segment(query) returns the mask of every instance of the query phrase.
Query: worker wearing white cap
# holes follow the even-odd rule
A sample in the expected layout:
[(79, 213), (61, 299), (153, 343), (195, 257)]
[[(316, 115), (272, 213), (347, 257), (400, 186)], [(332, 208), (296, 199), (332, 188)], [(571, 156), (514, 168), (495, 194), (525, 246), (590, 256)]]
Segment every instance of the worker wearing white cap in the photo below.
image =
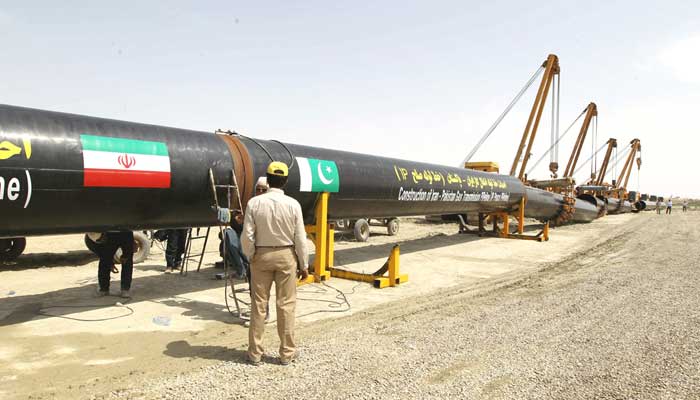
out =
[(269, 186), (267, 182), (267, 178), (266, 176), (262, 176), (258, 178), (258, 179), (255, 186), (255, 196), (266, 193), (269, 189)]
[(288, 166), (281, 162), (271, 162), (268, 167), (266, 177), (270, 188), (267, 193), (251, 198), (247, 205), (244, 220), (243, 233), (241, 239), (244, 254), (252, 261), (251, 272), (251, 318), (249, 330), (249, 344), (247, 358), (249, 363), (257, 365), (261, 362), (264, 352), (262, 341), (265, 325), (265, 313), (273, 281), (276, 289), (277, 328), (280, 341), (279, 358), (280, 364), (287, 365), (297, 356), (294, 337), (297, 273), (305, 280), (308, 276), (308, 253), (301, 206), (298, 201), (284, 194), (283, 190), (288, 178)]

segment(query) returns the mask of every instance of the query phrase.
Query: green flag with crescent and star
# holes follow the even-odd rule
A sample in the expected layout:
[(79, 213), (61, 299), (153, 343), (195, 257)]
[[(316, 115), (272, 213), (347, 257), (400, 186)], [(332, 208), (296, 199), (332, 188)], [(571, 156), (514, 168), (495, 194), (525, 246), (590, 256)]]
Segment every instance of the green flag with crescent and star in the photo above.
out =
[(340, 184), (340, 180), (337, 166), (335, 162), (330, 160), (324, 160), (300, 157), (295, 157), (300, 171), (300, 191), (305, 192), (329, 192), (334, 193), (339, 191)]

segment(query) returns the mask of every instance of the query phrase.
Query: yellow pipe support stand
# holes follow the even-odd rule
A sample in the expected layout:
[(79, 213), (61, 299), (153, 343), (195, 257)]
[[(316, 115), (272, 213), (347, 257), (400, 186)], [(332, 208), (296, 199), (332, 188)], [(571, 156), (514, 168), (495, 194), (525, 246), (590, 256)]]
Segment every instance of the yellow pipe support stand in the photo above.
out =
[(375, 288), (395, 287), (400, 284), (408, 281), (408, 274), (399, 274), (400, 258), (400, 249), (399, 245), (395, 245), (392, 249), (388, 261), (388, 269), (387, 267), (388, 276), (384, 276), (383, 274), (368, 274), (360, 273), (334, 268), (330, 269), (332, 276), (345, 279), (372, 283)]
[(323, 191), (319, 196), (315, 211), (315, 224), (305, 226), (305, 231), (312, 239), (315, 245), (315, 253), (313, 269), (313, 275), (311, 275), (305, 280), (299, 280), (298, 285), (310, 283), (318, 283), (329, 279), (331, 275), (327, 268), (333, 263), (334, 237), (334, 232), (333, 225), (328, 223), (327, 214), (329, 193)]
[(380, 275), (358, 273), (334, 268), (334, 225), (327, 220), (329, 193), (323, 192), (319, 196), (315, 211), (315, 224), (305, 226), (305, 231), (313, 241), (316, 249), (313, 268), (314, 273), (305, 280), (299, 280), (297, 284), (317, 283), (328, 280), (332, 276), (347, 279), (372, 283), (377, 288), (392, 287), (408, 281), (408, 275), (399, 273), (399, 263), (400, 253), (399, 246), (395, 245), (391, 252), (388, 262), (388, 277)]
[(519, 210), (518, 215), (518, 234), (522, 235), (524, 232), (524, 222), (525, 216), (524, 212), (526, 204), (526, 198), (524, 197), (522, 198), (521, 198)]
[[(517, 214), (513, 216), (518, 221), (517, 233), (511, 233), (509, 224), (510, 214), (506, 212), (497, 212), (480, 214), (478, 230), (470, 230), (464, 224), (460, 228), (460, 233), (475, 234), (482, 236), (490, 236), (504, 238), (541, 241), (549, 241), (549, 222), (545, 223), (542, 230), (538, 233), (534, 235), (528, 235), (524, 234), (524, 227), (526, 198), (521, 198), (520, 205)], [(485, 229), (484, 222), (484, 218), (492, 224), (492, 229), (490, 232)], [(503, 222), (503, 230), (498, 227), (499, 222)]]

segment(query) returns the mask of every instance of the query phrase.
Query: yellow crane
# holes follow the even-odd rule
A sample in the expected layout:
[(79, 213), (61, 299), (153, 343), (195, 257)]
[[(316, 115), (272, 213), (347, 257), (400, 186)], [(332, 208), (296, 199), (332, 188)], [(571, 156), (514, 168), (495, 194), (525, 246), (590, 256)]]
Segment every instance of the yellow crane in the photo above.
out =
[(591, 102), (587, 107), (585, 117), (572, 151), (563, 176), (565, 178), (573, 178), (573, 176), (581, 151), (592, 121), (598, 114), (596, 103)]
[[(555, 76), (559, 75), (560, 71), (558, 58), (555, 54), (550, 54), (542, 66), (545, 70), (532, 108), (516, 154), (509, 175), (516, 176), (522, 181), (526, 180), (525, 172), (527, 164), (531, 155), (531, 151), (549, 91)], [(519, 173), (517, 167), (520, 166)]]
[(607, 172), (610, 160), (613, 150), (617, 148), (617, 140), (613, 138), (610, 138), (607, 143), (607, 148), (606, 153), (601, 164), (597, 177), (593, 176), (591, 178), (591, 184), (595, 185), (600, 186), (604, 184), (604, 178)]
[(612, 196), (622, 200), (626, 199), (628, 194), (627, 187), (630, 176), (635, 160), (639, 171), (641, 164), (641, 157), (636, 158), (637, 152), (641, 152), (641, 143), (639, 139), (635, 138), (630, 143), (630, 151), (617, 180), (613, 181), (612, 188)]

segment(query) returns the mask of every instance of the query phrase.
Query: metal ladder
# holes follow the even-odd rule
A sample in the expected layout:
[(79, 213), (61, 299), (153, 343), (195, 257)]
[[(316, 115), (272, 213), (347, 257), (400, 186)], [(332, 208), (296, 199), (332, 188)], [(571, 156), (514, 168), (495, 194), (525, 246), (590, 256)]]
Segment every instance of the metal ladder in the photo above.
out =
[[(241, 311), (240, 303), (237, 297), (237, 292), (234, 279), (228, 275), (228, 261), (226, 251), (226, 247), (224, 231), (225, 224), (219, 222), (218, 225), (221, 239), (223, 243), (224, 274), (225, 284), (225, 298), (226, 306), (230, 313), (243, 320), (249, 320), (249, 317), (245, 317)], [(232, 184), (221, 185), (216, 183), (212, 169), (210, 167), (209, 172), (209, 179), (215, 206), (217, 210), (220, 206), (217, 192), (217, 188), (227, 188), (226, 204), (226, 208), (232, 210), (231, 204), (232, 198), (232, 194), (235, 193), (235, 200), (238, 207), (242, 212), (242, 202), (236, 176), (233, 170), (230, 171)], [(228, 304), (228, 293), (229, 285), (236, 309), (236, 314), (231, 311)], [(231, 218), (236, 217), (232, 215)]]
[[(189, 228), (188, 230), (185, 249), (185, 253), (183, 259), (182, 268), (180, 271), (181, 276), (187, 275), (188, 271), (188, 265), (191, 260), (198, 258), (197, 265), (197, 272), (201, 272), (200, 271), (207, 245), (211, 227), (206, 227), (204, 235), (200, 232), (205, 228), (198, 227), (196, 228)], [(192, 254), (192, 244), (194, 240), (205, 239), (200, 253), (196, 254)]]

